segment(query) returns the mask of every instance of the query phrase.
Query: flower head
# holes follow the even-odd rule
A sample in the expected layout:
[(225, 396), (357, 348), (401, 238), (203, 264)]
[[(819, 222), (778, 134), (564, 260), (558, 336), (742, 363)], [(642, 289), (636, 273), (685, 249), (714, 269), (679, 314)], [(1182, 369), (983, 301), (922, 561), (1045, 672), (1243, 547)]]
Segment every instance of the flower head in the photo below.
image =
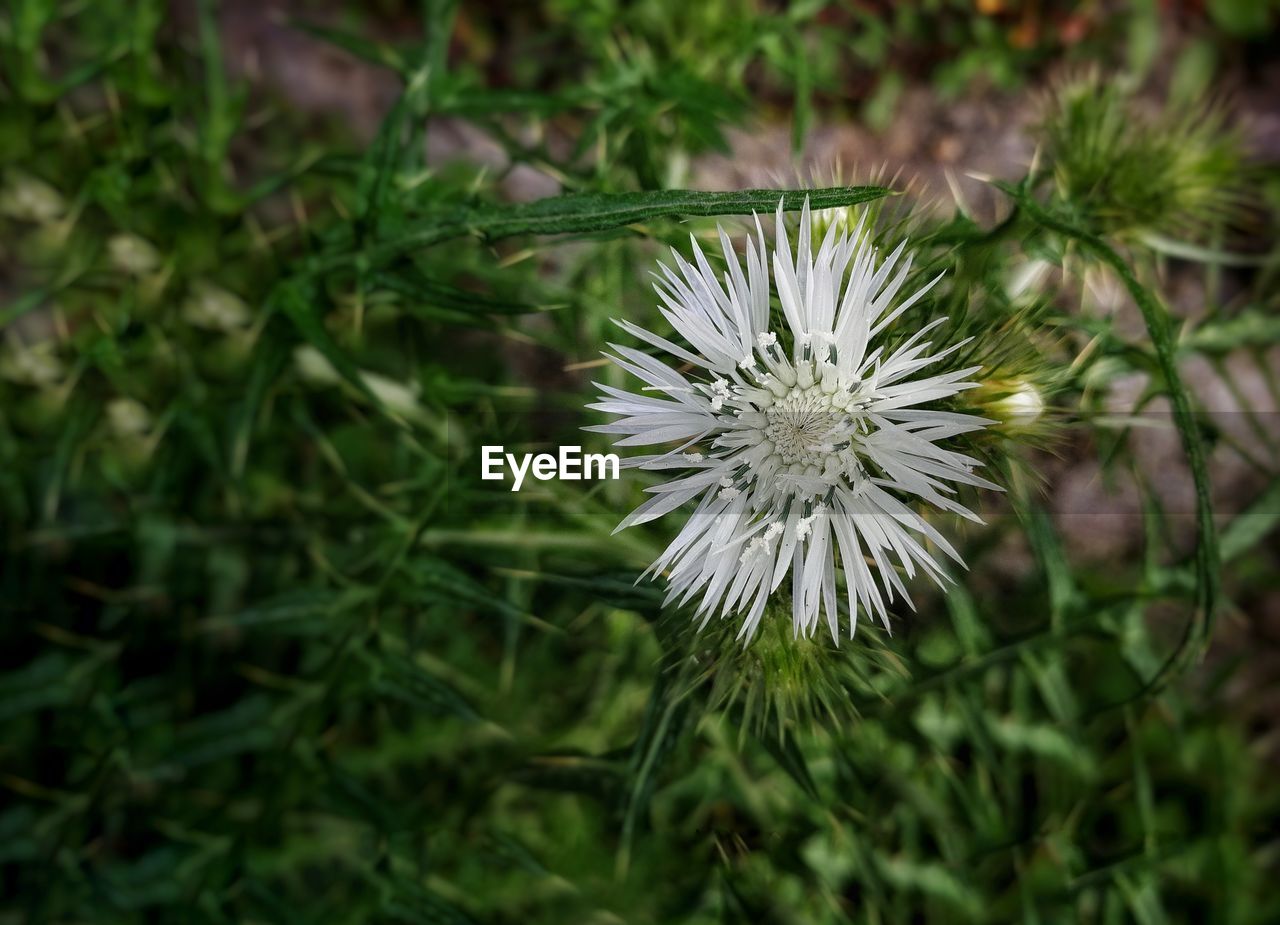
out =
[(954, 498), (956, 484), (998, 488), (974, 473), (977, 460), (942, 445), (948, 439), (986, 426), (985, 418), (926, 407), (975, 385), (967, 378), (980, 367), (946, 369), (941, 363), (965, 342), (935, 352), (928, 337), (946, 318), (904, 332), (902, 318), (941, 278), (902, 298), (912, 261), (903, 244), (883, 259), (863, 227), (832, 222), (815, 253), (810, 210), (805, 206), (794, 256), (780, 209), (772, 254), (757, 219), (757, 236), (747, 241), (745, 267), (723, 229), (718, 232), (728, 270), (720, 280), (695, 239), (692, 264), (673, 251), (676, 270), (663, 266), (656, 287), (664, 315), (688, 348), (624, 320), (617, 323), (627, 332), (692, 369), (688, 376), (647, 352), (614, 344), (611, 359), (645, 383), (641, 395), (600, 384), (603, 396), (593, 407), (618, 419), (589, 429), (621, 436), (617, 446), (672, 445), (666, 451), (626, 461), (647, 470), (684, 470), (674, 479), (647, 489), (654, 495), (624, 520), (618, 529), (654, 519), (696, 500), (693, 516), (649, 570), (668, 572), (668, 600), (683, 603), (697, 597), (700, 617), (741, 615), (740, 639), (753, 636), (770, 597), (790, 575), (793, 632), (808, 637), (823, 618), (833, 638), (838, 639), (837, 564), (843, 571), (852, 636), (860, 607), (888, 624), (886, 604), (898, 593), (909, 601), (898, 567), (910, 578), (919, 570), (941, 583), (946, 575), (922, 542), (927, 541), (958, 562), (956, 550), (908, 504), (917, 499), (974, 520), (978, 519)]

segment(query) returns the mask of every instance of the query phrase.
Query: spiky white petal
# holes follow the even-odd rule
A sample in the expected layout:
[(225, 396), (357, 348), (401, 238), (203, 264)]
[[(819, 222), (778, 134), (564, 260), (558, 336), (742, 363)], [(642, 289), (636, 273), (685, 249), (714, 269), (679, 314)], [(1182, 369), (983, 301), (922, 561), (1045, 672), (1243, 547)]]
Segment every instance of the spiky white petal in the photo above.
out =
[[(941, 584), (948, 578), (925, 544), (960, 562), (955, 549), (905, 501), (918, 500), (974, 520), (979, 519), (954, 498), (956, 484), (999, 489), (974, 471), (980, 463), (939, 443), (990, 424), (985, 418), (923, 407), (972, 387), (975, 367), (928, 373), (964, 343), (935, 352), (927, 335), (947, 319), (940, 318), (888, 346), (884, 334), (940, 280), (939, 276), (906, 298), (898, 298), (913, 263), (903, 243), (883, 260), (864, 232), (865, 214), (855, 227), (832, 222), (814, 254), (811, 212), (805, 204), (794, 256), (780, 205), (772, 253), (757, 218), (755, 238), (748, 237), (744, 265), (723, 229), (718, 233), (728, 271), (718, 278), (695, 238), (692, 263), (673, 250), (675, 270), (661, 264), (655, 285), (661, 312), (689, 349), (629, 322), (617, 322), (628, 333), (692, 369), (690, 378), (640, 350), (614, 345), (611, 359), (644, 383), (641, 395), (598, 384), (602, 399), (591, 407), (617, 419), (588, 429), (620, 436), (617, 446), (673, 445), (666, 451), (628, 461), (647, 470), (684, 470), (676, 478), (647, 489), (653, 496), (623, 520), (618, 529), (655, 519), (696, 501), (690, 519), (647, 572), (668, 574), (668, 602), (693, 602), (703, 621), (734, 614), (742, 618), (741, 638), (753, 636), (771, 594), (791, 575), (793, 630), (810, 636), (822, 622), (838, 641), (837, 564), (843, 572), (851, 636), (861, 609), (888, 624), (888, 605), (898, 594), (910, 603), (903, 580), (921, 572)], [(783, 330), (770, 329), (770, 301), (775, 292), (786, 324)]]

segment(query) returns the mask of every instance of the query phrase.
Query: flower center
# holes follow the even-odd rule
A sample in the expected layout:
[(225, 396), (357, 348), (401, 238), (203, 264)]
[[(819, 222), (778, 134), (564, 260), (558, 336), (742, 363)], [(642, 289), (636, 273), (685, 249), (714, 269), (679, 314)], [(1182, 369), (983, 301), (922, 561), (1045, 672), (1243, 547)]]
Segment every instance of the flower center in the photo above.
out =
[(822, 473), (829, 472), (831, 459), (836, 459), (843, 470), (847, 455), (852, 459), (855, 455), (850, 448), (850, 437), (857, 432), (861, 414), (839, 404), (835, 397), (816, 384), (806, 388), (797, 386), (773, 402), (764, 412), (765, 419), (764, 436), (773, 443), (775, 453), (784, 466), (816, 467)]
[(784, 464), (821, 465), (830, 451), (822, 452), (824, 446), (834, 446), (833, 433), (839, 426), (843, 416), (835, 411), (826, 395), (819, 388), (797, 389), (791, 391), (765, 411), (766, 422), (765, 434), (773, 443), (777, 454)]
[(734, 429), (715, 440), (718, 446), (741, 449), (742, 469), (732, 478), (721, 479), (722, 492), (728, 501), (740, 494), (743, 484), (761, 482), (779, 492), (806, 499), (824, 496), (839, 485), (858, 494), (868, 485), (868, 475), (861, 442), (871, 423), (867, 413), (875, 396), (873, 384), (857, 379), (841, 380), (830, 363), (812, 364), (807, 358), (794, 366), (779, 356), (771, 356), (767, 374), (751, 368), (759, 387), (731, 387), (721, 379), (707, 386), (713, 412), (724, 409), (748, 428)]

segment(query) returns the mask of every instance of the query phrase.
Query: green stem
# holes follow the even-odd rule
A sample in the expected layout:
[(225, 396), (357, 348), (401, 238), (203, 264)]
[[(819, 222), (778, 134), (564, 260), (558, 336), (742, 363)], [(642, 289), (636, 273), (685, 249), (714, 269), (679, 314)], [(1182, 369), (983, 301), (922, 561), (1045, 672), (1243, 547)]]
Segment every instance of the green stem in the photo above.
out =
[(1167, 312), (1150, 291), (1140, 284), (1126, 261), (1103, 239), (1052, 214), (1023, 189), (1003, 184), (996, 184), (1015, 199), (1024, 212), (1039, 225), (1077, 242), (1116, 273), (1140, 309), (1154, 348), (1159, 369), (1164, 379), (1195, 487), (1198, 542), (1195, 556), (1196, 578), (1196, 610), (1177, 649), (1159, 673), (1160, 678), (1190, 655), (1190, 646), (1195, 637), (1205, 646), (1211, 636), (1215, 612), (1220, 592), (1220, 556), (1216, 529), (1212, 514), (1210, 484), (1202, 435), (1196, 422), (1189, 395), (1177, 369), (1176, 350)]

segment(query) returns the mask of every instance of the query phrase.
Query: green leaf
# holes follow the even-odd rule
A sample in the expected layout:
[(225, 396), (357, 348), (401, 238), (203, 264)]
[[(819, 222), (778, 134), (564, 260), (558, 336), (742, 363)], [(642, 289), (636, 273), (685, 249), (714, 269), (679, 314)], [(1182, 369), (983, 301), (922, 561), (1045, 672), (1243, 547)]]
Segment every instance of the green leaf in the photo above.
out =
[(962, 877), (939, 864), (911, 860), (905, 857), (896, 856), (891, 858), (879, 858), (880, 871), (889, 884), (901, 890), (915, 890), (944, 903), (957, 913), (970, 920), (981, 919), (984, 903), (980, 894)]
[(990, 631), (981, 618), (974, 597), (964, 585), (958, 584), (950, 588), (944, 599), (955, 631), (955, 635), (967, 659), (974, 657), (990, 648), (991, 640)]
[(27, 863), (37, 862), (41, 856), (39, 844), (34, 835), (38, 818), (36, 813), (30, 805), (16, 805), (0, 813), (0, 864)]
[(1052, 762), (1082, 778), (1088, 779), (1096, 773), (1096, 760), (1088, 748), (1081, 742), (1055, 727), (1047, 724), (1022, 722), (1011, 718), (989, 721), (987, 727), (993, 740), (1003, 748), (1017, 752), (1025, 752)]
[(662, 613), (663, 591), (650, 582), (638, 583), (636, 572), (601, 572), (589, 575), (570, 575), (542, 572), (531, 576), (543, 585), (576, 588), (581, 589), (609, 607), (635, 611), (649, 618), (655, 618)]
[[(472, 235), (487, 241), (513, 236), (600, 232), (659, 218), (774, 212), (780, 202), (785, 211), (800, 210), (807, 200), (814, 209), (844, 207), (872, 201), (889, 195), (891, 191), (880, 187), (837, 187), (811, 190), (747, 190), (728, 192), (705, 192), (686, 190), (667, 190), (613, 194), (573, 194), (543, 199), (529, 204), (506, 204), (461, 208), (420, 222), (412, 223), (388, 239), (372, 244), (362, 255), (371, 265), (380, 266), (403, 254), (461, 236)], [(361, 255), (345, 252), (317, 261), (312, 270), (322, 270), (351, 265)]]
[(244, 630), (258, 630), (296, 636), (321, 635), (333, 631), (333, 617), (349, 609), (357, 602), (368, 597), (368, 591), (341, 591), (317, 588), (288, 591), (255, 604), (228, 616), (211, 618), (202, 625), (203, 630), (237, 629)]
[(270, 749), (278, 743), (271, 715), (271, 702), (263, 696), (251, 695), (239, 701), (233, 706), (220, 712), (203, 715), (181, 728), (171, 749), (164, 754), (163, 764), (190, 769), (224, 758), (249, 752), (262, 752)]
[(364, 785), (358, 778), (339, 767), (331, 766), (327, 768), (328, 784), (324, 795), (337, 811), (368, 823), (382, 833), (397, 831), (414, 825), (412, 814), (405, 812), (403, 806), (393, 805)]
[(347, 52), (357, 58), (379, 66), (386, 67), (402, 73), (407, 66), (405, 57), (400, 50), (388, 45), (370, 40), (358, 35), (294, 19), (289, 21), (290, 26)]
[(549, 753), (530, 757), (526, 763), (512, 772), (511, 779), (525, 786), (545, 790), (586, 795), (612, 806), (622, 792), (624, 784), (623, 774), (616, 763), (593, 756), (575, 753)]
[(1280, 342), (1280, 315), (1255, 307), (1250, 307), (1229, 318), (1219, 318), (1204, 322), (1179, 340), (1178, 346), (1181, 351), (1195, 351), (1220, 355), (1242, 347), (1253, 347), (1260, 348)]
[(1242, 38), (1257, 38), (1265, 35), (1269, 30), (1273, 4), (1267, 0), (1208, 0), (1207, 6), (1209, 14), (1216, 24), (1229, 34)]
[(1068, 613), (1077, 593), (1070, 567), (1053, 526), (1046, 512), (1040, 506), (1028, 504), (1025, 508), (1023, 519), (1031, 547), (1045, 575), (1048, 592), (1052, 624), (1056, 628), (1062, 625), (1061, 621)]
[(1280, 481), (1273, 481), (1263, 494), (1246, 510), (1237, 515), (1223, 531), (1221, 539), (1221, 551), (1224, 561), (1230, 561), (1257, 547), (1280, 523)]
[(232, 418), (230, 440), (230, 471), (236, 478), (243, 474), (254, 430), (268, 392), (289, 362), (290, 356), (287, 343), (288, 326), (278, 321), (263, 330), (254, 348), (242, 400)]
[(461, 0), (423, 0), (425, 27), (425, 45), (424, 62), (435, 80), (443, 76), (447, 60), (448, 48), (459, 6)]
[(361, 395), (370, 401), (375, 407), (396, 421), (400, 419), (390, 412), (366, 381), (357, 365), (335, 341), (324, 324), (323, 319), (315, 304), (307, 299), (297, 284), (290, 282), (278, 287), (275, 297), (280, 309), (292, 322), (302, 336), (324, 356), (342, 378)]
[(543, 116), (550, 116), (566, 110), (597, 104), (600, 95), (576, 88), (566, 89), (554, 93), (521, 91), (505, 89), (466, 88), (457, 90), (433, 102), (433, 113), (477, 117), (492, 117), (495, 113), (514, 112)]
[(453, 687), (430, 673), (416, 662), (406, 657), (397, 655), (381, 655), (376, 657), (369, 653), (368, 658), (374, 672), (374, 690), (382, 695), (398, 699), (433, 715), (449, 715), (470, 721), (478, 720), (479, 716), (469, 702)]
[(821, 798), (803, 753), (799, 748), (792, 736), (784, 732), (782, 736), (776, 737), (767, 734), (756, 737), (778, 764), (800, 787), (809, 798), (819, 802)]
[(863, 105), (863, 119), (874, 132), (881, 133), (888, 129), (897, 110), (905, 85), (901, 73), (891, 70), (883, 74), (879, 79), (874, 90)]
[(794, 44), (795, 86), (792, 122), (792, 147), (795, 152), (801, 152), (812, 121), (813, 109), (813, 98), (812, 75), (810, 69), (809, 50), (806, 46), (804, 33), (797, 30), (793, 37)]
[(460, 909), (431, 890), (401, 877), (397, 877), (393, 882), (391, 895), (383, 906), (384, 916), (391, 921), (416, 925), (476, 925), (476, 921)]
[(21, 669), (0, 675), (0, 720), (8, 720), (21, 715), (51, 707), (61, 707), (71, 702), (74, 692), (67, 680), (71, 670), (70, 658), (60, 652), (52, 652), (38, 658)]
[(423, 599), (469, 604), (481, 609), (493, 612), (510, 619), (535, 625), (548, 629), (552, 627), (531, 614), (524, 612), (447, 562), (436, 559), (417, 558), (404, 563), (403, 570), (422, 593)]
[(415, 268), (403, 268), (379, 272), (374, 278), (374, 285), (426, 304), (412, 305), (413, 309), (438, 307), (452, 309), (456, 312), (512, 315), (534, 313), (540, 310), (538, 306), (499, 298), (485, 294), (465, 290), (428, 276)]
[(392, 176), (395, 171), (404, 139), (404, 130), (409, 108), (409, 102), (406, 93), (400, 96), (385, 117), (374, 141), (365, 155), (364, 164), (358, 195), (361, 202), (361, 224), (358, 233), (369, 232), (371, 223), (375, 223), (387, 197)]
[(665, 659), (654, 684), (646, 711), (643, 727), (631, 751), (621, 844), (619, 850), (619, 869), (625, 871), (629, 865), (632, 837), (655, 789), (658, 777), (684, 733), (691, 704), (687, 685), (689, 672), (696, 667), (692, 659), (682, 658), (676, 649), (676, 654)]
[(224, 66), (220, 35), (213, 0), (200, 0), (197, 5), (199, 38), (204, 68), (204, 83), (206, 91), (206, 109), (200, 124), (200, 154), (207, 164), (218, 165), (225, 160), (227, 148), (237, 128), (238, 115), (232, 100)]

